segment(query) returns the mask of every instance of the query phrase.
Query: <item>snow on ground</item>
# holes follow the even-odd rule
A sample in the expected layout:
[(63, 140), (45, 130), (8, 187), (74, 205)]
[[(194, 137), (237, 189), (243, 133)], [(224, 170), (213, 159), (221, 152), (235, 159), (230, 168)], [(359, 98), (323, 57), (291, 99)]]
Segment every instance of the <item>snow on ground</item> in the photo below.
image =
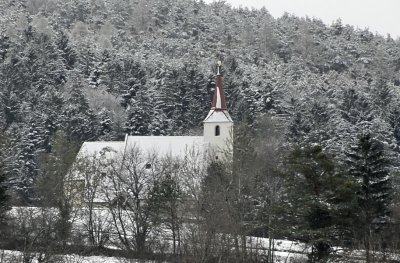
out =
[[(118, 258), (114, 257), (96, 256), (81, 256), (73, 254), (72, 255), (54, 256), (58, 262), (73, 263), (152, 263), (156, 261), (145, 260), (147, 261), (134, 259)], [(278, 252), (280, 251), (274, 253), (274, 262), (278, 263), (295, 262), (305, 262), (307, 258), (307, 255), (296, 254), (288, 252)], [(16, 263), (23, 262), (23, 253), (19, 251), (0, 250), (0, 263)], [(39, 263), (36, 257), (30, 262), (35, 263)]]
[[(309, 247), (302, 243), (285, 240), (274, 240), (273, 247), (275, 258), (275, 262), (285, 262), (302, 261), (308, 257), (306, 255), (309, 251)], [(109, 209), (99, 208), (92, 209), (93, 223), (97, 225), (102, 225), (101, 229), (97, 229), (99, 236), (104, 232), (108, 236), (109, 240), (106, 245), (106, 247), (117, 249), (122, 249), (117, 244), (119, 243)], [(18, 219), (22, 219), (27, 216), (29, 218), (36, 218), (45, 215), (49, 217), (57, 217), (57, 210), (53, 208), (25, 207), (13, 207), (9, 214)], [(246, 241), (246, 246), (249, 252), (261, 255), (267, 255), (269, 246), (269, 238), (264, 238), (248, 237)], [(84, 233), (88, 228), (88, 217), (89, 211), (84, 208), (80, 208), (72, 214), (74, 214), (72, 232)], [(64, 262), (79, 263), (104, 262), (136, 262), (124, 259), (100, 257), (81, 257), (77, 255), (72, 255)], [(172, 252), (172, 243), (170, 230), (164, 226), (160, 226), (160, 228), (151, 233), (149, 238), (157, 238), (157, 236), (163, 240), (163, 252)], [(22, 252), (17, 252), (11, 253), (10, 251), (5, 254), (16, 256), (22, 258)], [(190, 224), (184, 224), (181, 228), (183, 233)], [(126, 229), (128, 236), (132, 229)], [(124, 216), (128, 216), (129, 212), (125, 211)], [(4, 260), (0, 262), (10, 262), (6, 260)], [(16, 262), (20, 262), (23, 260), (17, 260)]]
[[(278, 263), (297, 262), (306, 262), (307, 258), (307, 254), (310, 250), (310, 247), (303, 243), (298, 242), (294, 241), (284, 240), (273, 240), (272, 246), (274, 258), (274, 262)], [(268, 253), (269, 244), (270, 240), (267, 238), (247, 237), (247, 241), (248, 245), (247, 246), (248, 250), (256, 253), (260, 255), (267, 255)]]
[(306, 262), (307, 260), (307, 255), (297, 254), (286, 252), (275, 251), (274, 254), (274, 262), (277, 263), (282, 263), (299, 262)]
[[(81, 256), (73, 254), (72, 255), (54, 256), (58, 262), (73, 263), (154, 263), (155, 261), (146, 260), (146, 261), (134, 259), (118, 258), (114, 257), (96, 256)], [(0, 263), (16, 263), (23, 262), (23, 253), (19, 251), (4, 250), (0, 250)], [(36, 257), (30, 262), (35, 263), (39, 263)]]
[[(272, 246), (274, 250), (279, 251), (296, 253), (305, 254), (309, 253), (311, 249), (310, 246), (309, 246), (304, 243), (294, 241), (284, 240), (273, 240), (273, 242)], [(262, 248), (267, 249), (269, 246), (269, 239), (267, 238), (247, 237), (247, 241), (252, 247), (257, 248)]]
[[(270, 247), (274, 252), (274, 262), (280, 263), (287, 262), (305, 262), (307, 259), (307, 255), (310, 251), (310, 246), (300, 242), (285, 240), (274, 240), (272, 245), (269, 244), (270, 240), (267, 238), (249, 237), (246, 238), (246, 247), (249, 252), (262, 256), (266, 256)], [(93, 223), (103, 227), (97, 230), (100, 236), (103, 232), (108, 235), (109, 241), (105, 246), (114, 249), (122, 249), (118, 245), (118, 238), (112, 221), (110, 211), (103, 208), (92, 209)], [(26, 224), (30, 220), (39, 218), (44, 215), (48, 218), (56, 218), (58, 214), (57, 210), (53, 208), (25, 207), (13, 207), (9, 214), (22, 224)], [(121, 262), (140, 262), (133, 260), (129, 260), (121, 258), (97, 257), (99, 256), (85, 257), (77, 255), (70, 255), (66, 256), (58, 256), (63, 259), (59, 262), (76, 263), (108, 262), (112, 263)], [(170, 230), (166, 226), (161, 226), (150, 234), (149, 238), (163, 240), (162, 247), (164, 253), (172, 252), (172, 243)], [(73, 227), (73, 232), (84, 233), (88, 228), (88, 209), (81, 208), (74, 212)], [(366, 251), (360, 250), (355, 250), (349, 251), (339, 247), (334, 247), (335, 254), (339, 257), (338, 260), (342, 259), (341, 257), (354, 259), (356, 262), (364, 257)], [(0, 263), (11, 262), (22, 262), (22, 252), (14, 251), (4, 251), (0, 250)], [(400, 254), (386, 252), (385, 257), (393, 260), (400, 260)], [(384, 254), (381, 252), (374, 252), (376, 257), (381, 258)], [(191, 224), (183, 224), (182, 229), (182, 234), (186, 229)], [(129, 228), (126, 230), (128, 234), (133, 230)], [(129, 212), (127, 212), (122, 216), (128, 216)], [(32, 262), (37, 263), (37, 260)]]

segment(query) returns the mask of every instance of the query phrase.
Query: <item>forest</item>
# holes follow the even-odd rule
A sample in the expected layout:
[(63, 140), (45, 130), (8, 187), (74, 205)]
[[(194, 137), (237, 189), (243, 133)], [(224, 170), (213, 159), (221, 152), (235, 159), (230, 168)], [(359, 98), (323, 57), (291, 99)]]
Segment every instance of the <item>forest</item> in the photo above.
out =
[[(400, 244), (399, 228), (400, 98), (400, 40), (343, 24), (339, 19), (329, 26), (315, 18), (302, 18), (287, 14), (275, 19), (264, 9), (233, 8), (223, 1), (207, 4), (200, 0), (0, 0), (0, 211), (1, 231), (13, 231), (13, 238), (0, 238), (0, 247), (34, 253), (42, 250), (47, 255), (64, 251), (79, 252), (70, 227), (72, 208), (63, 194), (63, 180), (81, 144), (86, 141), (121, 141), (125, 135), (202, 135), (202, 120), (208, 112), (214, 87), (216, 61), (221, 60), (226, 98), (230, 114), (235, 122), (233, 164), (212, 163), (207, 171), (200, 171), (189, 163), (179, 165), (178, 172), (171, 168), (167, 177), (161, 174), (153, 186), (146, 220), (134, 224), (147, 224), (139, 243), (124, 243), (121, 250), (136, 257), (159, 258), (180, 262), (275, 262), (272, 244), (264, 257), (248, 252), (246, 236), (295, 240), (310, 245), (311, 250), (306, 253), (308, 262), (323, 262), (339, 258), (343, 263), (347, 255), (336, 253), (334, 247), (364, 251), (366, 262), (384, 262), (398, 252)], [(196, 171), (204, 176), (194, 204), (190, 205), (196, 226), (186, 244), (182, 233), (173, 238), (174, 251), (165, 256), (159, 246), (155, 249), (148, 240), (151, 226), (167, 224), (153, 214), (167, 214), (173, 231), (187, 227), (187, 215), (179, 215), (182, 200), (191, 199), (174, 180), (173, 174), (190, 175)], [(109, 243), (95, 239), (92, 225), (85, 243), (88, 248), (108, 254)], [(41, 207), (51, 219), (32, 216), (25, 218), (16, 209), (21, 207)], [(35, 228), (28, 231), (18, 219), (35, 221)], [(143, 210), (131, 208), (140, 217)]]

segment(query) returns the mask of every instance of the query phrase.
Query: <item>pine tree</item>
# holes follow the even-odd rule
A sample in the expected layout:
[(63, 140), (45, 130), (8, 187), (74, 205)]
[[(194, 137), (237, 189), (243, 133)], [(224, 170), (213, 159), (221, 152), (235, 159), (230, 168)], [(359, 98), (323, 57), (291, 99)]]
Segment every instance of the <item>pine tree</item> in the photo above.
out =
[(33, 182), (37, 175), (37, 160), (36, 158), (39, 151), (42, 138), (40, 131), (40, 127), (37, 127), (36, 123), (32, 122), (29, 126), (19, 126), (15, 125), (11, 126), (8, 135), (8, 137), (13, 148), (10, 158), (12, 170), (12, 179), (13, 187), (17, 195), (17, 197), (22, 204), (30, 204), (32, 201)]
[(77, 56), (76, 52), (71, 45), (70, 41), (67, 34), (63, 31), (59, 34), (57, 41), (56, 39), (56, 44), (61, 56), (65, 66), (67, 70), (71, 70), (74, 67), (77, 60)]
[(178, 164), (168, 159), (163, 165), (165, 175), (157, 183), (152, 190), (153, 194), (153, 202), (159, 206), (155, 210), (156, 216), (163, 215), (162, 221), (165, 226), (172, 232), (173, 252), (174, 257), (180, 250), (180, 230), (182, 222), (182, 219), (179, 208), (182, 203), (183, 192), (179, 183), (178, 179), (178, 175), (179, 171), (177, 168)]
[(132, 135), (149, 135), (151, 131), (150, 130), (151, 107), (149, 104), (149, 99), (145, 92), (146, 91), (139, 91), (136, 96), (135, 99), (131, 99), (131, 105), (127, 111), (127, 120), (125, 126), (126, 132)]
[(41, 206), (56, 207), (59, 211), (59, 216), (57, 224), (57, 231), (58, 237), (64, 246), (69, 235), (70, 227), (71, 229), (70, 215), (72, 207), (72, 203), (75, 197), (72, 193), (72, 191), (67, 191), (68, 173), (75, 159), (78, 147), (76, 143), (68, 139), (63, 132), (59, 131), (52, 137), (52, 148), (50, 153), (43, 153), (39, 159), (40, 167), (39, 174), (35, 181), (35, 193), (38, 201)]
[(353, 194), (355, 187), (341, 172), (333, 157), (326, 153), (320, 146), (311, 145), (304, 145), (301, 147), (297, 147), (289, 154), (287, 166), (288, 171), (286, 179), (287, 194), (287, 199), (284, 206), (287, 210), (285, 216), (287, 223), (292, 227), (288, 227), (292, 233), (293, 237), (308, 242), (312, 245), (312, 250), (309, 256), (310, 262), (324, 262), (332, 251), (331, 248), (334, 244), (340, 244), (343, 240), (348, 238), (348, 222), (351, 221), (350, 215), (353, 210), (353, 201), (355, 198)]
[(70, 93), (70, 97), (66, 100), (65, 107), (63, 111), (61, 123), (62, 127), (65, 132), (67, 137), (71, 140), (81, 142), (97, 138), (100, 125), (96, 121), (96, 117), (92, 110), (91, 110), (87, 100), (79, 86), (83, 84), (78, 82), (73, 84)]
[(303, 142), (306, 135), (311, 131), (312, 127), (311, 121), (308, 117), (302, 104), (301, 104), (297, 101), (293, 99), (290, 101), (291, 115), (290, 120), (288, 124), (287, 134), (288, 140), (296, 143)]
[(166, 117), (173, 120), (171, 129), (173, 133), (178, 134), (182, 134), (186, 127), (184, 127), (187, 123), (184, 115), (187, 109), (188, 103), (188, 97), (186, 94), (186, 90), (184, 77), (182, 71), (176, 67), (177, 68), (171, 68), (166, 71), (162, 90), (160, 96), (161, 103), (165, 113)]
[(107, 54), (107, 52), (103, 52), (103, 63), (102, 72), (104, 76), (101, 80), (104, 85), (106, 86), (109, 93), (122, 95), (124, 100), (123, 105), (125, 106), (129, 104), (129, 100), (133, 98), (136, 94), (146, 83), (146, 72), (140, 63), (136, 61), (134, 57), (130, 54), (124, 52), (113, 54)]
[(7, 211), (8, 211), (10, 207), (9, 206), (9, 196), (7, 192), (8, 187), (7, 186), (7, 179), (5, 170), (4, 163), (5, 154), (3, 148), (3, 140), (4, 140), (2, 135), (0, 132), (0, 230), (1, 232), (1, 227), (4, 223), (6, 210)]
[(358, 221), (357, 227), (361, 226), (359, 234), (364, 241), (367, 254), (367, 263), (370, 259), (369, 252), (372, 240), (372, 234), (381, 231), (384, 226), (388, 223), (390, 212), (389, 208), (390, 196), (390, 183), (389, 164), (388, 160), (385, 156), (384, 151), (383, 144), (372, 138), (371, 134), (361, 134), (356, 145), (352, 146), (347, 154), (347, 164), (349, 168), (348, 174), (354, 179), (358, 185), (357, 197), (358, 205), (357, 217)]
[(107, 141), (114, 140), (118, 138), (117, 133), (113, 129), (114, 124), (110, 117), (111, 115), (110, 111), (104, 108), (102, 108), (97, 114), (97, 119), (98, 119), (100, 123), (99, 128), (100, 128), (99, 133), (99, 140), (103, 140)]
[(0, 164), (0, 224), (2, 224), (5, 216), (5, 213), (9, 208), (8, 200), (9, 202), (9, 197), (7, 193), (7, 188), (6, 184), (7, 180), (6, 175), (4, 171), (4, 165), (2, 164)]
[(207, 90), (207, 81), (204, 76), (200, 73), (198, 68), (191, 66), (187, 66), (184, 72), (183, 81), (182, 85), (186, 92), (185, 97), (185, 101), (183, 102), (184, 112), (183, 116), (185, 120), (186, 125), (190, 127), (187, 128), (195, 128), (199, 127), (200, 122), (204, 119), (204, 115), (209, 108), (209, 101)]
[[(10, 206), (9, 201), (10, 201), (10, 197), (7, 192), (8, 189), (7, 184), (7, 179), (6, 175), (4, 171), (4, 166), (1, 162), (0, 165), (0, 237), (6, 236), (4, 232), (7, 232), (7, 211), (10, 210)], [(1, 237), (0, 240), (0, 244), (6, 240), (1, 240)], [(0, 151), (0, 159), (2, 153)]]
[(214, 162), (209, 165), (207, 176), (203, 179), (202, 186), (202, 197), (201, 195), (202, 206), (204, 213), (204, 218), (209, 226), (210, 232), (215, 233), (216, 231), (227, 232), (231, 231), (236, 225), (238, 218), (237, 211), (237, 182), (232, 180), (232, 176), (229, 172), (225, 164), (221, 162)]

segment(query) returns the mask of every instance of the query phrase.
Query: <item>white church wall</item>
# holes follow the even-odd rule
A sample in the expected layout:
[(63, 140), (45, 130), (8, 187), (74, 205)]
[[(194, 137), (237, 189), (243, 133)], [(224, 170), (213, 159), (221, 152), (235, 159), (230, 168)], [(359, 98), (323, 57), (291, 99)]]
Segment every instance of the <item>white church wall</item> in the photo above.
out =
[[(233, 122), (205, 122), (204, 125), (204, 142), (208, 147), (211, 154), (215, 155), (215, 159), (221, 159), (227, 154), (232, 153), (232, 144), (233, 126)], [(219, 129), (219, 135), (215, 133), (218, 125)]]

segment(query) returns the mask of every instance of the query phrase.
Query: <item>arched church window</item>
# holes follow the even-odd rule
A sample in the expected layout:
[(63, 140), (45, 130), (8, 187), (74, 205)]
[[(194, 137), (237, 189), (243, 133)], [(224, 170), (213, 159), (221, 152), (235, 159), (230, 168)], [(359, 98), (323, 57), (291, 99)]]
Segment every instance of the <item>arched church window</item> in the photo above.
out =
[(220, 127), (218, 124), (215, 128), (215, 136), (220, 136)]

